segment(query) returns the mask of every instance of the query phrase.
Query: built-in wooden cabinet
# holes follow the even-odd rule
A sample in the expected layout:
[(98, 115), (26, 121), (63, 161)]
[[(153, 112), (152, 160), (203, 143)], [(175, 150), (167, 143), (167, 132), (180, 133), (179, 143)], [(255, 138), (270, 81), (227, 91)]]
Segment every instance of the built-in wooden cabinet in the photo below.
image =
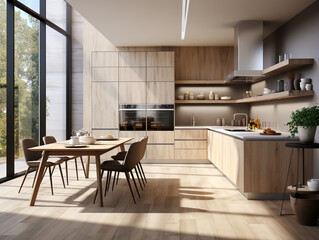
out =
[(153, 145), (149, 144), (148, 146), (147, 144), (147, 162), (152, 163), (171, 163), (174, 158), (174, 145)]
[(143, 67), (147, 66), (146, 63), (146, 52), (134, 52), (136, 51), (121, 52), (120, 50), (119, 55), (119, 67)]
[(118, 113), (118, 82), (92, 82), (92, 104), (91, 108), (92, 128), (118, 128), (119, 123), (118, 118), (119, 114)]
[(167, 81), (174, 82), (174, 76), (175, 72), (174, 71), (174, 67), (147, 67), (147, 81)]
[(146, 96), (147, 92), (146, 87), (146, 82), (119, 82), (119, 97), (118, 95), (119, 100), (119, 104), (146, 104)]
[(147, 66), (150, 67), (169, 67), (174, 66), (174, 52), (147, 52)]
[(91, 67), (95, 68), (96, 67), (118, 67), (119, 63), (119, 59), (118, 52), (99, 51), (95, 51), (91, 53), (92, 60), (91, 65)]
[(137, 82), (142, 81), (142, 82), (146, 81), (146, 75), (147, 77), (146, 71), (146, 67), (124, 67), (122, 68), (118, 68), (119, 81), (134, 82), (139, 81)]
[(147, 82), (147, 103), (150, 104), (174, 104), (174, 82)]
[(148, 144), (174, 144), (174, 131), (149, 131), (147, 132), (148, 138)]
[(178, 140), (187, 140), (185, 139), (192, 140), (207, 140), (207, 130), (205, 129), (182, 129), (178, 130), (175, 130), (175, 139)]

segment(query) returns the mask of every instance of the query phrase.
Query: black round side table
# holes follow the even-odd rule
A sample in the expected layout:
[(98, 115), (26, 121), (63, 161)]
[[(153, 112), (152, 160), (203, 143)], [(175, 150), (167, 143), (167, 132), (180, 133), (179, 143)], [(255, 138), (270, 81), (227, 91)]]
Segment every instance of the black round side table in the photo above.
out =
[(302, 173), (303, 185), (305, 184), (304, 167), (304, 150), (307, 149), (312, 149), (319, 148), (319, 143), (305, 144), (298, 142), (292, 142), (290, 143), (286, 143), (285, 146), (292, 149), (291, 150), (290, 159), (287, 173), (285, 185), (284, 192), (282, 200), (281, 208), (280, 212), (280, 216), (284, 215), (282, 213), (282, 212), (284, 201), (284, 200), (286, 193), (287, 185), (289, 174), (290, 169), (292, 160), (292, 156), (294, 148), (296, 148), (298, 151), (297, 162), (297, 172), (296, 181), (295, 192), (297, 193), (299, 185), (298, 183), (299, 173), (299, 165), (300, 151), (301, 148), (302, 152)]

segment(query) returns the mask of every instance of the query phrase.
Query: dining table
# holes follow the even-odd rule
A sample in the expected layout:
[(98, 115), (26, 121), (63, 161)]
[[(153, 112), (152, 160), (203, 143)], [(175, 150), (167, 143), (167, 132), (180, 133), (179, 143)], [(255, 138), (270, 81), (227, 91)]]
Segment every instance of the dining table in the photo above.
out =
[(78, 156), (76, 157), (85, 156), (95, 156), (96, 169), (97, 185), (99, 196), (100, 202), (100, 206), (103, 207), (103, 202), (102, 185), (100, 163), (101, 165), (101, 155), (114, 149), (120, 147), (120, 151), (125, 151), (125, 143), (130, 141), (134, 138), (119, 138), (117, 139), (106, 139), (98, 141), (91, 145), (74, 145), (76, 146), (69, 145), (69, 141), (63, 141), (45, 145), (29, 148), (30, 151), (42, 151), (43, 155), (40, 162), (39, 168), (37, 172), (35, 184), (32, 195), (30, 201), (30, 206), (34, 206), (38, 193), (43, 176), (45, 166), (49, 156)]

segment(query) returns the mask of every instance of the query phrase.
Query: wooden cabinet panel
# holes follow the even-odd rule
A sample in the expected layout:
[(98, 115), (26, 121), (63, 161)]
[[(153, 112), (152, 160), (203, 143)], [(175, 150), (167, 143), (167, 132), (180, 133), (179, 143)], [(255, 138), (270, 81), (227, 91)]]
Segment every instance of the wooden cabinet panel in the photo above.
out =
[(175, 149), (175, 159), (184, 159), (197, 160), (195, 159), (202, 160), (206, 160), (207, 158), (207, 149)]
[(119, 76), (118, 75), (118, 68), (116, 67), (105, 67), (101, 68), (92, 68), (92, 81), (118, 81)]
[(118, 56), (118, 52), (105, 52), (101, 51), (103, 52), (92, 52), (92, 61), (91, 66), (94, 67), (118, 67), (118, 63), (119, 59)]
[(119, 82), (119, 103), (122, 104), (145, 104), (146, 102), (146, 82)]
[(174, 81), (174, 67), (147, 67), (147, 81)]
[(146, 52), (119, 52), (119, 66), (122, 67), (146, 67)]
[(148, 141), (148, 143), (169, 143), (174, 144), (174, 131), (148, 131), (147, 134), (149, 138)]
[(150, 104), (174, 104), (174, 96), (175, 92), (174, 87), (174, 82), (147, 82), (147, 103)]
[(203, 140), (204, 141), (199, 140), (191, 141), (187, 140), (187, 141), (182, 140), (178, 140), (176, 141), (175, 142), (175, 148), (178, 149), (207, 149), (207, 141)]
[(213, 144), (213, 131), (209, 130), (207, 132), (207, 149), (208, 161), (209, 159), (212, 163), (213, 161), (213, 150), (212, 152)]
[(118, 69), (119, 79), (119, 81), (146, 81), (146, 68), (144, 67), (134, 67), (128, 68), (124, 67)]
[(146, 131), (119, 131), (119, 137), (128, 138), (135, 138), (133, 139), (126, 144), (130, 144), (134, 142), (138, 141), (145, 136), (146, 136)]
[(170, 66), (174, 66), (174, 52), (172, 51), (170, 52), (147, 52), (147, 66), (152, 67), (161, 67)]
[(93, 130), (92, 133), (94, 137), (99, 138), (103, 136), (111, 135), (115, 138), (118, 138), (119, 136), (119, 131), (117, 130), (112, 130), (114, 129), (110, 130), (108, 129), (102, 130), (98, 129), (100, 130)]
[(193, 129), (193, 130), (184, 129), (182, 130), (175, 130), (175, 139), (186, 139), (203, 140), (207, 140), (207, 132), (208, 130)]
[(147, 145), (147, 160), (161, 160), (174, 159), (174, 145)]
[(92, 128), (118, 128), (119, 124), (118, 119), (118, 82), (93, 82), (92, 85), (92, 107), (91, 105)]

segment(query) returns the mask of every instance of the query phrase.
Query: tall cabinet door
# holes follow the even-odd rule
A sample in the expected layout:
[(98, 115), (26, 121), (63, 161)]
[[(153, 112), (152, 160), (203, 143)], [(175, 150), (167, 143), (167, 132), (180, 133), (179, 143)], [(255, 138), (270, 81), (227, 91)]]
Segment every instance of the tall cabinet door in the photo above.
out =
[(174, 104), (174, 82), (147, 82), (147, 103), (150, 104)]
[(92, 128), (118, 128), (119, 125), (118, 120), (118, 82), (92, 82), (92, 108), (91, 106), (92, 111), (91, 115), (92, 119)]

